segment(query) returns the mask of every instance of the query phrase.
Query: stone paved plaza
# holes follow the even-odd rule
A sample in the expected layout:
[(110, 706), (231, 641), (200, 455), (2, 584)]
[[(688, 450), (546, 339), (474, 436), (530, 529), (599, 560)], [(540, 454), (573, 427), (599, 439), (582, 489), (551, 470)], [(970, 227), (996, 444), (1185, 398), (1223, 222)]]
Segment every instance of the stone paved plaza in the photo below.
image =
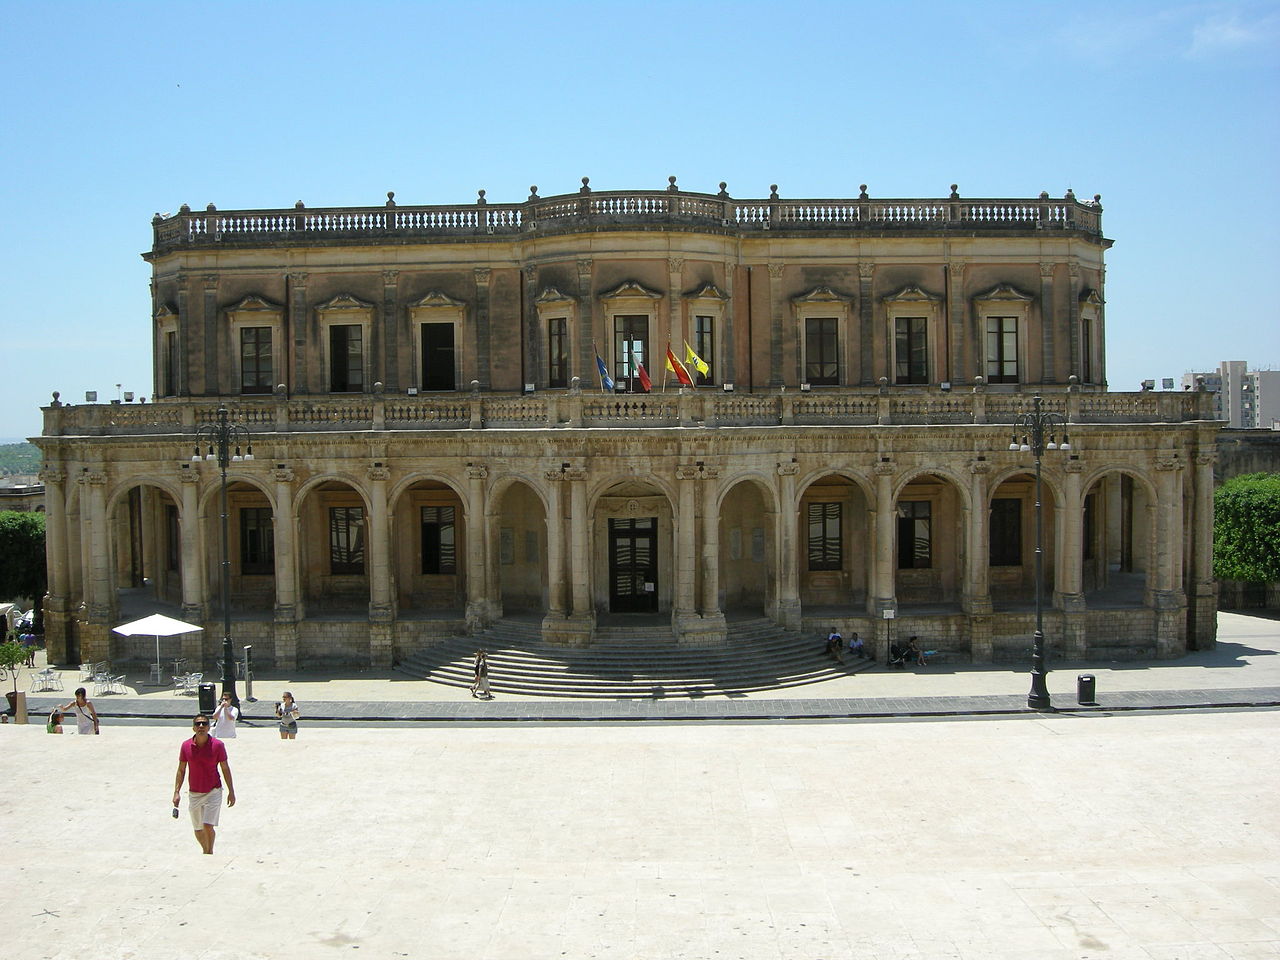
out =
[(245, 728), (229, 748), (240, 803), (223, 814), (215, 856), (201, 856), (186, 818), (172, 821), (168, 804), (183, 723), (108, 726), (101, 737), (48, 737), (39, 726), (1, 726), (0, 869), (6, 879), (5, 953), (22, 958), (553, 958), (972, 958), (976, 960), (1187, 960), (1280, 957), (1280, 712), (1216, 710), (909, 722), (437, 725), (364, 727), (303, 725), (298, 741), (285, 744), (269, 727)]

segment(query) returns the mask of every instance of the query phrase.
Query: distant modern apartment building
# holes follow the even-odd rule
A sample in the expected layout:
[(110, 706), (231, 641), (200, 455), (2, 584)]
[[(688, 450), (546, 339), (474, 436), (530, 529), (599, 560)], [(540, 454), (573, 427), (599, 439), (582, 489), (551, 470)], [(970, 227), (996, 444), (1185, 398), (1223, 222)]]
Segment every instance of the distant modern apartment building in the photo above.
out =
[(1247, 361), (1222, 361), (1216, 371), (1185, 373), (1182, 378), (1183, 389), (1194, 389), (1198, 378), (1203, 377), (1206, 390), (1214, 394), (1214, 410), (1218, 418), (1229, 422), (1231, 427), (1244, 429), (1273, 428), (1280, 422), (1280, 371), (1266, 370), (1248, 370)]

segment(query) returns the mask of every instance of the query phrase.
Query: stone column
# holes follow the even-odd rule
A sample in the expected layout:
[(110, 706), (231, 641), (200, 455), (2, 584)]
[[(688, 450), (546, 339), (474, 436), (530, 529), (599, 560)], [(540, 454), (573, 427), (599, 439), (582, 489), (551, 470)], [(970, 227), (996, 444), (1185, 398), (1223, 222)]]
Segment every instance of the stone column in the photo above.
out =
[(767, 267), (769, 276), (770, 330), (769, 336), (770, 350), (769, 378), (768, 386), (772, 388), (780, 387), (784, 384), (783, 367), (783, 329), (782, 278), (785, 264), (779, 263), (768, 263)]
[(274, 640), (275, 668), (281, 670), (295, 670), (298, 663), (297, 654), (299, 610), (298, 606), (296, 546), (297, 538), (293, 506), (293, 484), (296, 476), (290, 467), (284, 467), (273, 470), (276, 495), (275, 517), (273, 526), (276, 592), (273, 629)]
[[(82, 502), (87, 501), (88, 536), (84, 538), (89, 544), (90, 569), (86, 582), (86, 619), (81, 638), (81, 656), (85, 662), (110, 660), (110, 621), (112, 613), (111, 581), (109, 563), (111, 554), (106, 512), (105, 496), (106, 474), (98, 470), (91, 470), (79, 479), (83, 485)], [(82, 508), (82, 519), (86, 513)]]
[[(592, 343), (595, 335), (594, 318), (593, 272), (593, 260), (586, 258), (577, 260), (578, 284), (577, 325), (578, 352), (577, 375), (581, 377), (584, 383), (589, 382), (595, 367)], [(611, 335), (610, 331), (604, 330), (601, 335), (607, 340)], [(603, 343), (601, 351), (602, 356), (609, 352)], [(536, 371), (544, 368), (535, 365), (529, 369)], [(528, 301), (532, 310), (533, 298), (529, 296)]]
[[(396, 393), (401, 391), (400, 342), (404, 332), (397, 301), (398, 270), (384, 270), (382, 274), (383, 290), (381, 314), (375, 327), (375, 338), (380, 332), (382, 347), (382, 369), (380, 378), (375, 371), (374, 379), (382, 381), (387, 392)], [(411, 371), (409, 382), (413, 382), (413, 376)]]
[(1064, 464), (1065, 477), (1064, 504), (1058, 528), (1061, 534), (1056, 540), (1054, 602), (1063, 612), (1063, 656), (1069, 659), (1083, 659), (1087, 652), (1086, 604), (1083, 589), (1082, 569), (1083, 561), (1083, 521), (1084, 501), (1082, 489), (1083, 462), (1068, 458)]
[(874, 378), (873, 361), (875, 356), (874, 341), (873, 296), (874, 262), (859, 262), (859, 289), (857, 321), (858, 325), (859, 362), (857, 370), (850, 369), (846, 383), (872, 384)]
[(1188, 601), (1188, 641), (1197, 650), (1213, 649), (1216, 645), (1217, 601), (1217, 587), (1213, 572), (1213, 468), (1216, 458), (1216, 449), (1210, 444), (1201, 447), (1196, 455), (1193, 485), (1191, 554), (1192, 558), (1191, 580)]
[(708, 468), (702, 471), (703, 487), (702, 585), (701, 611), (703, 618), (724, 620), (723, 612), (719, 605), (719, 544), (718, 540), (719, 518), (717, 505), (719, 490), (719, 469)]
[(557, 629), (566, 616), (566, 598), (565, 544), (563, 520), (563, 499), (564, 473), (558, 468), (544, 472), (544, 477), (547, 482), (547, 574), (548, 612), (544, 620), (544, 637), (551, 630)]
[[(1058, 381), (1056, 369), (1055, 339), (1058, 332), (1056, 328), (1053, 277), (1056, 264), (1044, 260), (1039, 264), (1041, 281), (1040, 288), (1041, 353), (1042, 381), (1046, 383), (1054, 383)], [(1069, 373), (1076, 373), (1074, 367)]]
[(467, 602), (465, 614), (469, 632), (477, 633), (484, 629), (488, 620), (487, 548), (486, 535), (485, 480), (487, 476), (487, 467), (467, 464), (468, 485), (467, 508)]
[(588, 514), (587, 495), (587, 470), (579, 465), (574, 465), (564, 474), (570, 485), (570, 529), (571, 613), (567, 620), (564, 637), (566, 642), (582, 645), (589, 643), (594, 633), (595, 613), (591, 598), (591, 553), (590, 538), (591, 518)]
[(67, 663), (70, 625), (69, 608), (69, 579), (70, 559), (67, 546), (66, 507), (65, 490), (66, 472), (55, 467), (47, 466), (40, 472), (40, 480), (45, 488), (46, 558), (47, 592), (43, 600), (43, 616), (48, 663)]
[[(667, 343), (678, 357), (682, 356), (682, 342), (685, 337), (684, 323), (680, 294), (684, 261), (681, 257), (668, 257), (668, 295), (667, 299), (668, 309)], [(673, 374), (665, 370), (665, 351), (662, 364), (657, 366), (653, 372), (662, 372), (664, 380)], [(696, 370), (694, 373), (696, 383)]]
[(369, 611), (370, 633), (370, 666), (390, 669), (393, 661), (394, 648), (387, 496), (387, 483), (391, 472), (384, 466), (376, 463), (368, 469), (370, 495), (370, 522), (368, 528), (368, 550), (370, 577), (370, 600)]
[[(306, 394), (313, 388), (308, 374), (312, 365), (307, 354), (307, 345), (314, 340), (308, 308), (306, 287), (308, 276), (305, 272), (289, 274), (291, 300), (285, 305), (288, 313), (287, 335), (293, 342), (282, 345), (288, 349), (287, 356), (292, 360), (292, 375), (291, 394)], [(323, 383), (324, 373), (320, 372), (318, 376)]]
[(790, 630), (800, 630), (802, 613), (799, 596), (797, 553), (798, 549), (798, 505), (795, 488), (798, 465), (794, 461), (777, 464), (777, 472), (780, 479), (779, 504), (779, 534), (777, 538), (778, 563), (778, 590), (775, 619), (779, 624)]
[(473, 270), (476, 290), (475, 297), (475, 365), (474, 378), (479, 381), (482, 391), (490, 388), (490, 290), (491, 268), (481, 267)]
[(971, 659), (976, 663), (991, 662), (993, 654), (991, 617), (993, 612), (990, 595), (988, 478), (991, 464), (984, 459), (975, 459), (968, 464), (971, 475), (966, 527), (967, 539), (966, 553), (967, 557), (962, 606), (970, 619)]
[(890, 620), (884, 619), (885, 610), (897, 614), (894, 556), (895, 534), (895, 508), (893, 490), (894, 464), (882, 461), (875, 464), (876, 514), (874, 572), (873, 576), (875, 595), (873, 612), (878, 617), (875, 640), (877, 648), (876, 654), (882, 663), (887, 663)]
[(966, 263), (963, 259), (949, 260), (946, 265), (949, 293), (946, 308), (950, 343), (946, 346), (949, 352), (949, 366), (948, 379), (957, 383), (969, 383), (975, 374), (985, 375), (985, 366), (982, 361), (986, 347), (981, 339), (972, 345), (976, 353), (972, 367), (966, 363), (967, 331), (970, 325), (968, 305), (964, 293), (964, 275)]
[(1176, 456), (1163, 455), (1156, 460), (1157, 498), (1156, 515), (1157, 527), (1156, 572), (1154, 598), (1157, 657), (1177, 657), (1186, 652), (1186, 599), (1181, 586), (1180, 566), (1182, 533), (1181, 462)]
[(225, 387), (219, 369), (220, 358), (223, 351), (219, 342), (219, 335), (224, 329), (224, 325), (218, 322), (217, 297), (218, 277), (215, 273), (203, 277), (204, 362), (203, 377), (203, 394), (215, 396), (230, 392), (228, 383)]

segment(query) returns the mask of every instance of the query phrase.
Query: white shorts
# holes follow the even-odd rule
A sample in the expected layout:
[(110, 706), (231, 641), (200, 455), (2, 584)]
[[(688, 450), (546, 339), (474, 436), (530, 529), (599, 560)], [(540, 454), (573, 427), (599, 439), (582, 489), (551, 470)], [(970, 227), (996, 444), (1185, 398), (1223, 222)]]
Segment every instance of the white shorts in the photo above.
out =
[(221, 787), (202, 793), (189, 793), (188, 806), (193, 828), (198, 831), (205, 825), (216, 826), (219, 822), (219, 818), (223, 792)]

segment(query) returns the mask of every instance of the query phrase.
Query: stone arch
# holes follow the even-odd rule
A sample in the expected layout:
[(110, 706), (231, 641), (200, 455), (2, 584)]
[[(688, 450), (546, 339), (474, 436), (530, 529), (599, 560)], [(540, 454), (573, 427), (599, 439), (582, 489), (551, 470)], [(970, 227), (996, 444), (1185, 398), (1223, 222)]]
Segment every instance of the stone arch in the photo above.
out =
[(548, 607), (547, 525), (550, 521), (547, 503), (535, 480), (514, 474), (502, 477), (491, 487), (486, 507), (487, 541), (493, 546), (489, 553), (489, 580), (498, 609), (491, 611), (496, 615), (540, 613)]
[(602, 478), (588, 494), (590, 525), (590, 567), (600, 573), (592, 577), (591, 596), (593, 608), (612, 614), (633, 614), (666, 612), (672, 609), (676, 571), (675, 523), (678, 506), (672, 485), (651, 474)]
[[(293, 522), (293, 518), (280, 518), (277, 513), (275, 491), (262, 476), (241, 471), (228, 471), (227, 484), (229, 577), (233, 616), (262, 619), (273, 609), (275, 601), (274, 532), (280, 524)], [(200, 530), (199, 542), (203, 549), (204, 594), (214, 605), (215, 609), (221, 609), (222, 582), (221, 557), (221, 481), (215, 473), (211, 482), (204, 482), (198, 496), (196, 521)]]
[[(181, 541), (180, 537), (182, 502), (181, 491), (177, 483), (136, 475), (122, 480), (107, 494), (105, 506), (110, 599), (113, 619), (135, 619), (157, 612), (180, 617), (182, 598)], [(144, 650), (134, 651), (128, 640), (112, 637), (111, 653), (117, 659), (146, 659)]]
[(472, 524), (482, 531), (486, 517), (470, 515), (465, 488), (453, 477), (435, 471), (417, 471), (401, 479), (388, 494), (389, 547), (395, 588), (394, 602), (400, 619), (463, 618), (468, 588), (469, 532)]
[(848, 469), (838, 467), (811, 474), (797, 492), (797, 503), (791, 508), (800, 512), (797, 521), (796, 566), (801, 605), (808, 612), (848, 616), (864, 613), (871, 589), (874, 561), (874, 500), (863, 478)]
[(1121, 463), (1098, 464), (1082, 480), (1081, 585), (1089, 608), (1151, 606), (1157, 550), (1157, 529), (1158, 490), (1146, 471)]
[(901, 478), (894, 491), (895, 533), (894, 567), (895, 593), (901, 606), (952, 606), (958, 604), (967, 578), (969, 558), (964, 550), (970, 519), (970, 499), (967, 485), (950, 469), (921, 467), (912, 470)]
[(779, 522), (777, 490), (766, 475), (750, 471), (726, 481), (718, 499), (718, 524), (719, 607), (727, 615), (767, 615), (776, 605), (778, 576), (776, 546)]
[(294, 499), (297, 532), (296, 549), (300, 602), (309, 615), (367, 615), (370, 600), (371, 568), (369, 545), (370, 504), (365, 490), (349, 475), (326, 475), (310, 479), (299, 488)]

